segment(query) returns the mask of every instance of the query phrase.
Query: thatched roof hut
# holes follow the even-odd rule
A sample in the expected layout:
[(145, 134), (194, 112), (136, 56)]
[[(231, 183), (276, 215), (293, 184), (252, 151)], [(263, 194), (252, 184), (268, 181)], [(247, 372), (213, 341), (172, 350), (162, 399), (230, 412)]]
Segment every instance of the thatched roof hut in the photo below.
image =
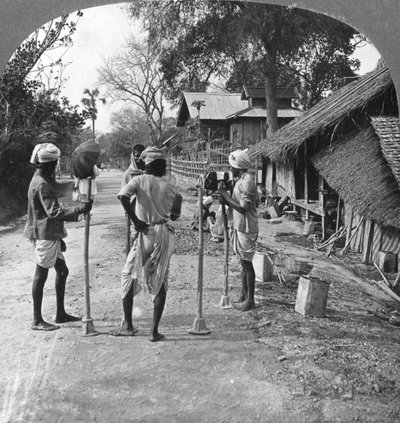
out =
[(374, 129), (379, 138), (380, 143), (383, 154), (391, 169), (393, 175), (400, 186), (400, 121), (398, 117), (384, 116), (380, 117), (372, 117), (371, 122)]
[[(249, 152), (251, 157), (255, 157), (261, 155), (269, 157), (272, 161), (283, 161), (289, 157), (294, 156), (300, 146), (308, 139), (317, 135), (332, 136), (332, 132), (340, 123), (353, 114), (371, 104), (373, 100), (383, 95), (390, 89), (394, 90), (394, 85), (387, 66), (369, 73), (357, 80), (345, 86), (327, 98), (321, 101), (315, 106), (274, 133), (270, 138), (259, 143), (250, 148)], [(379, 113), (369, 113), (372, 114), (381, 114)]]
[(341, 198), (352, 207), (355, 212), (384, 226), (400, 228), (400, 189), (382, 153), (378, 137), (372, 128), (367, 128), (351, 134), (318, 152), (311, 160), (314, 166), (333, 189), (340, 193)]

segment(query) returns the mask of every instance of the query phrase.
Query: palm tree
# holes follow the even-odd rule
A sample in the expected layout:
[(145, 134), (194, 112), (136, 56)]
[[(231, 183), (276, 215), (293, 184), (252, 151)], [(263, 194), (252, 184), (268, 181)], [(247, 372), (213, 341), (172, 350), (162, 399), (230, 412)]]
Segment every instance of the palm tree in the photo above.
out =
[[(86, 88), (83, 92), (83, 94), (88, 97), (83, 97), (81, 100), (82, 103), (89, 115), (92, 121), (92, 131), (93, 141), (95, 141), (95, 121), (97, 118), (98, 108), (97, 110), (96, 103), (97, 98), (99, 95), (99, 90), (96, 88), (91, 91), (90, 89)], [(99, 99), (104, 105), (106, 102), (105, 98), (99, 98)]]

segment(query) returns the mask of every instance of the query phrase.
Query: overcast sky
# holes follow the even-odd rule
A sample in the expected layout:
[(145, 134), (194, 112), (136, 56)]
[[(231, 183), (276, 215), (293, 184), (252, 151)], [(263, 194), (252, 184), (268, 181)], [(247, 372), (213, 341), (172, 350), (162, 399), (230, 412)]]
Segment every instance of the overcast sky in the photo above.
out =
[[(85, 88), (92, 89), (96, 87), (97, 74), (96, 69), (102, 65), (103, 59), (118, 53), (122, 49), (129, 34), (133, 32), (139, 32), (140, 28), (129, 19), (123, 8), (123, 4), (116, 4), (107, 6), (97, 7), (83, 10), (83, 14), (78, 23), (76, 32), (73, 36), (73, 45), (64, 57), (64, 62), (70, 62), (63, 75), (66, 79), (64, 85), (63, 94), (69, 98), (72, 104), (79, 104)], [(109, 104), (103, 105), (99, 102), (98, 109), (98, 116), (95, 127), (100, 131), (110, 131), (109, 118), (112, 111), (116, 110), (121, 106)]]
[[(109, 57), (118, 53), (123, 47), (130, 33), (139, 33), (140, 27), (128, 18), (127, 14), (123, 9), (125, 4), (115, 4), (106, 6), (92, 8), (83, 10), (83, 14), (78, 23), (76, 32), (73, 37), (73, 45), (64, 57), (64, 62), (72, 62), (66, 69), (63, 75), (66, 80), (64, 84), (63, 94), (69, 98), (72, 104), (79, 104), (85, 88), (92, 89), (96, 87), (97, 74), (96, 69), (101, 66), (103, 57)], [(374, 47), (370, 45), (358, 50), (356, 56), (362, 61), (360, 75), (373, 70), (380, 55)], [(99, 111), (96, 126), (99, 131), (106, 131), (110, 130), (109, 120), (111, 112), (118, 109), (121, 105), (113, 105), (109, 104), (103, 105), (99, 102)]]

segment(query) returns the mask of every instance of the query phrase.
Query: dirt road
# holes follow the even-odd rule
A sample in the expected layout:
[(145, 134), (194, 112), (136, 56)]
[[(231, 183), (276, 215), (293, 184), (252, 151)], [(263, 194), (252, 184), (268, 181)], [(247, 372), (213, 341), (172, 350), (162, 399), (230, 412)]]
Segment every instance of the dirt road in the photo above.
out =
[[(347, 269), (308, 250), (294, 246), (274, 234), (277, 230), (288, 231), (301, 238), (301, 226), (295, 222), (272, 225), (261, 220), (260, 247), (275, 252), (277, 258), (290, 254), (305, 257), (313, 263), (315, 271), (331, 281), (326, 319), (309, 319), (295, 313), (296, 285), (281, 285), (278, 280), (257, 284), (257, 310), (245, 313), (234, 309), (226, 310), (217, 306), (222, 294), (223, 280), (223, 245), (211, 242), (208, 235), (205, 242), (203, 316), (211, 334), (204, 336), (195, 336), (188, 333), (194, 322), (197, 308), (197, 233), (187, 229), (195, 209), (196, 198), (185, 195), (184, 216), (176, 224), (180, 237), (171, 264), (167, 305), (160, 327), (166, 338), (165, 342), (149, 343), (148, 336), (151, 320), (152, 303), (147, 293), (140, 294), (135, 303), (135, 322), (139, 329), (138, 335), (131, 338), (116, 338), (105, 334), (118, 324), (121, 314), (119, 295), (119, 276), (124, 261), (125, 225), (122, 209), (116, 197), (122, 173), (114, 170), (101, 174), (98, 180), (99, 190), (92, 212), (90, 236), (90, 270), (92, 317), (99, 336), (83, 337), (81, 324), (67, 324), (57, 331), (42, 334), (31, 330), (31, 281), (35, 265), (31, 247), (22, 237), (22, 225), (0, 232), (1, 343), (0, 422), (59, 422), (119, 422), (351, 422), (400, 422), (400, 390), (399, 329), (388, 324), (385, 318), (397, 306), (374, 286), (367, 284)], [(84, 315), (83, 280), (83, 248), (84, 222), (67, 224), (68, 233), (66, 257), (70, 270), (66, 296), (67, 311)], [(51, 320), (55, 310), (54, 272), (50, 271), (46, 286), (43, 308), (45, 318)], [(237, 263), (230, 257), (230, 299), (236, 298), (239, 292)], [(70, 201), (71, 192), (67, 190), (66, 202)]]

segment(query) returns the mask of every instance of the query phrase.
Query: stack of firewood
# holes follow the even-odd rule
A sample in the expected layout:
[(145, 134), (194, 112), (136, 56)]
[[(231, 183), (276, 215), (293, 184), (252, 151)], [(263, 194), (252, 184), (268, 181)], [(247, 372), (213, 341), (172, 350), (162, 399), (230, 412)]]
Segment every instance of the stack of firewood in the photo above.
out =
[(321, 250), (328, 248), (327, 253), (328, 256), (330, 256), (337, 244), (339, 240), (345, 236), (347, 231), (347, 226), (346, 226), (339, 228), (339, 230), (333, 234), (325, 241), (316, 247), (316, 249), (320, 251)]

